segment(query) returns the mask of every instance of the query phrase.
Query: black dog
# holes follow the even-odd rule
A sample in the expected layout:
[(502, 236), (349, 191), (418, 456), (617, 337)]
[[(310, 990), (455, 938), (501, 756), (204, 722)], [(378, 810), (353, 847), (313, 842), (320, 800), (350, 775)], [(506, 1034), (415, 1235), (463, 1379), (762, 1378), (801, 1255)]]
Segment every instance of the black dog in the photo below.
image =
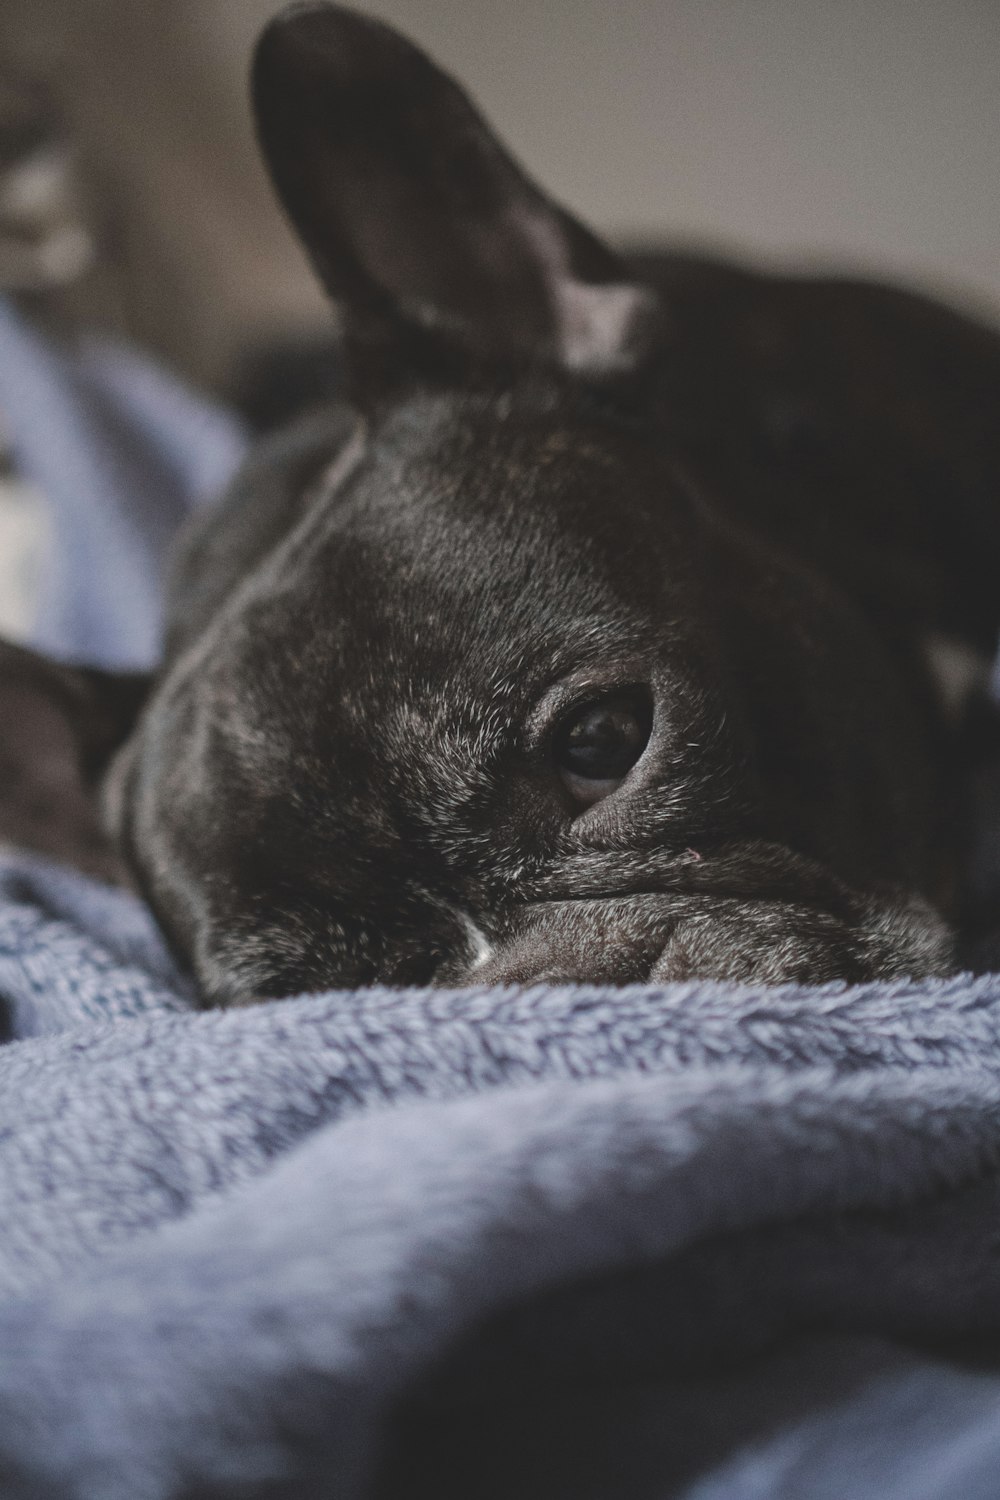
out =
[[(965, 764), (962, 705), (988, 665), (1000, 620), (1000, 338), (927, 300), (872, 285), (771, 278), (686, 258), (627, 265), (539, 191), (507, 155), (459, 89), (414, 47), (383, 25), (330, 5), (305, 4), (277, 18), (258, 45), (253, 90), (262, 147), (283, 204), (342, 312), (351, 394), (262, 449), (228, 497), (186, 538), (175, 568), (166, 659), (134, 730), (137, 684), (52, 668), (8, 649), (5, 683), (20, 695), (19, 737), (35, 745), (46, 715), (51, 752), (44, 791), (7, 715), (6, 754), (40, 816), (18, 836), (110, 874), (118, 856), (212, 1002), (230, 1003), (335, 985), (577, 979), (614, 983), (695, 975), (796, 981), (939, 972), (950, 966)], [(95, 843), (81, 796), (124, 740), (104, 785), (117, 856)], [(64, 794), (74, 809), (72, 825), (48, 815)]]

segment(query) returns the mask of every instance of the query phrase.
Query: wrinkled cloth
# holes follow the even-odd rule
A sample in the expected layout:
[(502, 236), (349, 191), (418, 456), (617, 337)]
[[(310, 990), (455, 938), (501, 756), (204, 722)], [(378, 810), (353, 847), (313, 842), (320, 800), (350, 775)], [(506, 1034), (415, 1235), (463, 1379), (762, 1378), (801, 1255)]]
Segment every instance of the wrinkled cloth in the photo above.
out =
[[(135, 898), (9, 849), (0, 861), (0, 1494), (7, 1500), (264, 1500), (410, 1500), (668, 1500), (980, 1500), (1000, 1494), (1000, 976), (847, 987), (758, 989), (695, 982), (654, 988), (348, 992), (307, 996), (229, 1012), (201, 1012), (149, 914)], [(108, 593), (123, 552), (63, 549), (43, 639), (63, 655), (135, 663), (129, 653), (155, 649), (162, 554), (170, 530), (115, 486), (73, 496), (70, 530), (95, 506), (93, 538), (136, 527), (136, 587)], [(131, 431), (128, 485), (161, 461), (163, 441)], [(192, 455), (172, 524), (198, 499)], [(58, 532), (70, 477), (47, 490)], [(66, 396), (85, 433), (92, 409)]]

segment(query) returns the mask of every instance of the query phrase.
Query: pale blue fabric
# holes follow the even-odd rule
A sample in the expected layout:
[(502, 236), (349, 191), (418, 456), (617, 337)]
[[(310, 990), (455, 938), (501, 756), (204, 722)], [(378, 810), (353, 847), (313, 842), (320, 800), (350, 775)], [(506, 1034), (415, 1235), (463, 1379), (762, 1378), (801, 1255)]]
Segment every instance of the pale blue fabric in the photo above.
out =
[(95, 341), (78, 350), (57, 349), (40, 340), (8, 301), (0, 298), (0, 410), (17, 468), (43, 493), (52, 519), (53, 546), (47, 561), (33, 636), (34, 644), (53, 655), (126, 669), (146, 669), (158, 659), (161, 626), (163, 562), (170, 539), (191, 508), (220, 491), (242, 457), (246, 439), (240, 423), (123, 346)]
[[(981, 1500), (1000, 1495), (1000, 976), (816, 991), (684, 984), (655, 989), (332, 993), (230, 1012), (200, 1013), (147, 912), (134, 898), (12, 852), (0, 861), (0, 1005), (8, 1044), (0, 1048), (0, 1495), (5, 1500), (235, 1500), (410, 1500), (667, 1500)], [(81, 369), (55, 391), (52, 358), (20, 322), (0, 328), (0, 405), (28, 359), (21, 400), (5, 408), (25, 464), (48, 485), (62, 544), (43, 639), (62, 654), (137, 663), (155, 647), (162, 550), (175, 523), (240, 446), (239, 433), (128, 356), (102, 354), (99, 400)], [(106, 457), (77, 467), (93, 435)]]

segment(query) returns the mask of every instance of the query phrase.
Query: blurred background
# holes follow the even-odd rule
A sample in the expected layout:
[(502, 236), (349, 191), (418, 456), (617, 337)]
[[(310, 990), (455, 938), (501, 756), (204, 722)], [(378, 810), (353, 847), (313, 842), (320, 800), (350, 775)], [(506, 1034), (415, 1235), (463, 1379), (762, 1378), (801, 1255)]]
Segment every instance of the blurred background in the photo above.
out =
[[(680, 0), (382, 0), (367, 8), (404, 29), (465, 83), (512, 147), (545, 186), (601, 230), (619, 239), (668, 239), (796, 267), (840, 264), (923, 285), (995, 317), (1000, 309), (1000, 172), (997, 159), (1000, 86), (1000, 2), (994, 0)], [(292, 326), (310, 328), (327, 316), (302, 259), (272, 204), (254, 153), (246, 102), (246, 73), (254, 35), (277, 6), (272, 0), (0, 0), (0, 57), (4, 72), (47, 88), (65, 124), (100, 261), (88, 287), (90, 316), (117, 320), (195, 379), (224, 386), (244, 348)]]
[[(615, 241), (693, 244), (774, 267), (860, 270), (928, 289), (988, 319), (1000, 319), (1000, 174), (997, 157), (1000, 80), (1000, 0), (677, 0), (384, 0), (366, 8), (404, 29), (460, 79), (539, 182)], [(127, 334), (193, 383), (226, 398), (244, 389), (256, 350), (327, 336), (332, 318), (269, 194), (254, 148), (246, 100), (247, 68), (255, 34), (277, 6), (272, 0), (0, 0), (0, 284), (59, 334), (93, 327)], [(24, 542), (25, 510), (12, 479), (0, 517), (0, 562)], [(17, 587), (0, 579), (0, 630)]]

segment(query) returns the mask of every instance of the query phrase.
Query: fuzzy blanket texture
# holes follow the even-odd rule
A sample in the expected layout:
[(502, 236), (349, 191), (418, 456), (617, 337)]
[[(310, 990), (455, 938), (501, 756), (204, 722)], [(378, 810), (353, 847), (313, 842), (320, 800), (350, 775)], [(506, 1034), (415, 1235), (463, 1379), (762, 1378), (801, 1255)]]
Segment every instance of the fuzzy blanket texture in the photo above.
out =
[[(147, 912), (132, 898), (11, 850), (0, 861), (0, 1492), (5, 1500), (395, 1500), (424, 1495), (454, 1500), (980, 1500), (1000, 1494), (1000, 975), (911, 984), (771, 990), (688, 983), (651, 989), (328, 993), (226, 1013), (198, 1013)], [(56, 538), (36, 634), (46, 650), (133, 667), (155, 657), (162, 552), (180, 517), (222, 479), (243, 446), (236, 426), (121, 350), (56, 356), (8, 310), (0, 312), (0, 399), (20, 465), (45, 488)]]

